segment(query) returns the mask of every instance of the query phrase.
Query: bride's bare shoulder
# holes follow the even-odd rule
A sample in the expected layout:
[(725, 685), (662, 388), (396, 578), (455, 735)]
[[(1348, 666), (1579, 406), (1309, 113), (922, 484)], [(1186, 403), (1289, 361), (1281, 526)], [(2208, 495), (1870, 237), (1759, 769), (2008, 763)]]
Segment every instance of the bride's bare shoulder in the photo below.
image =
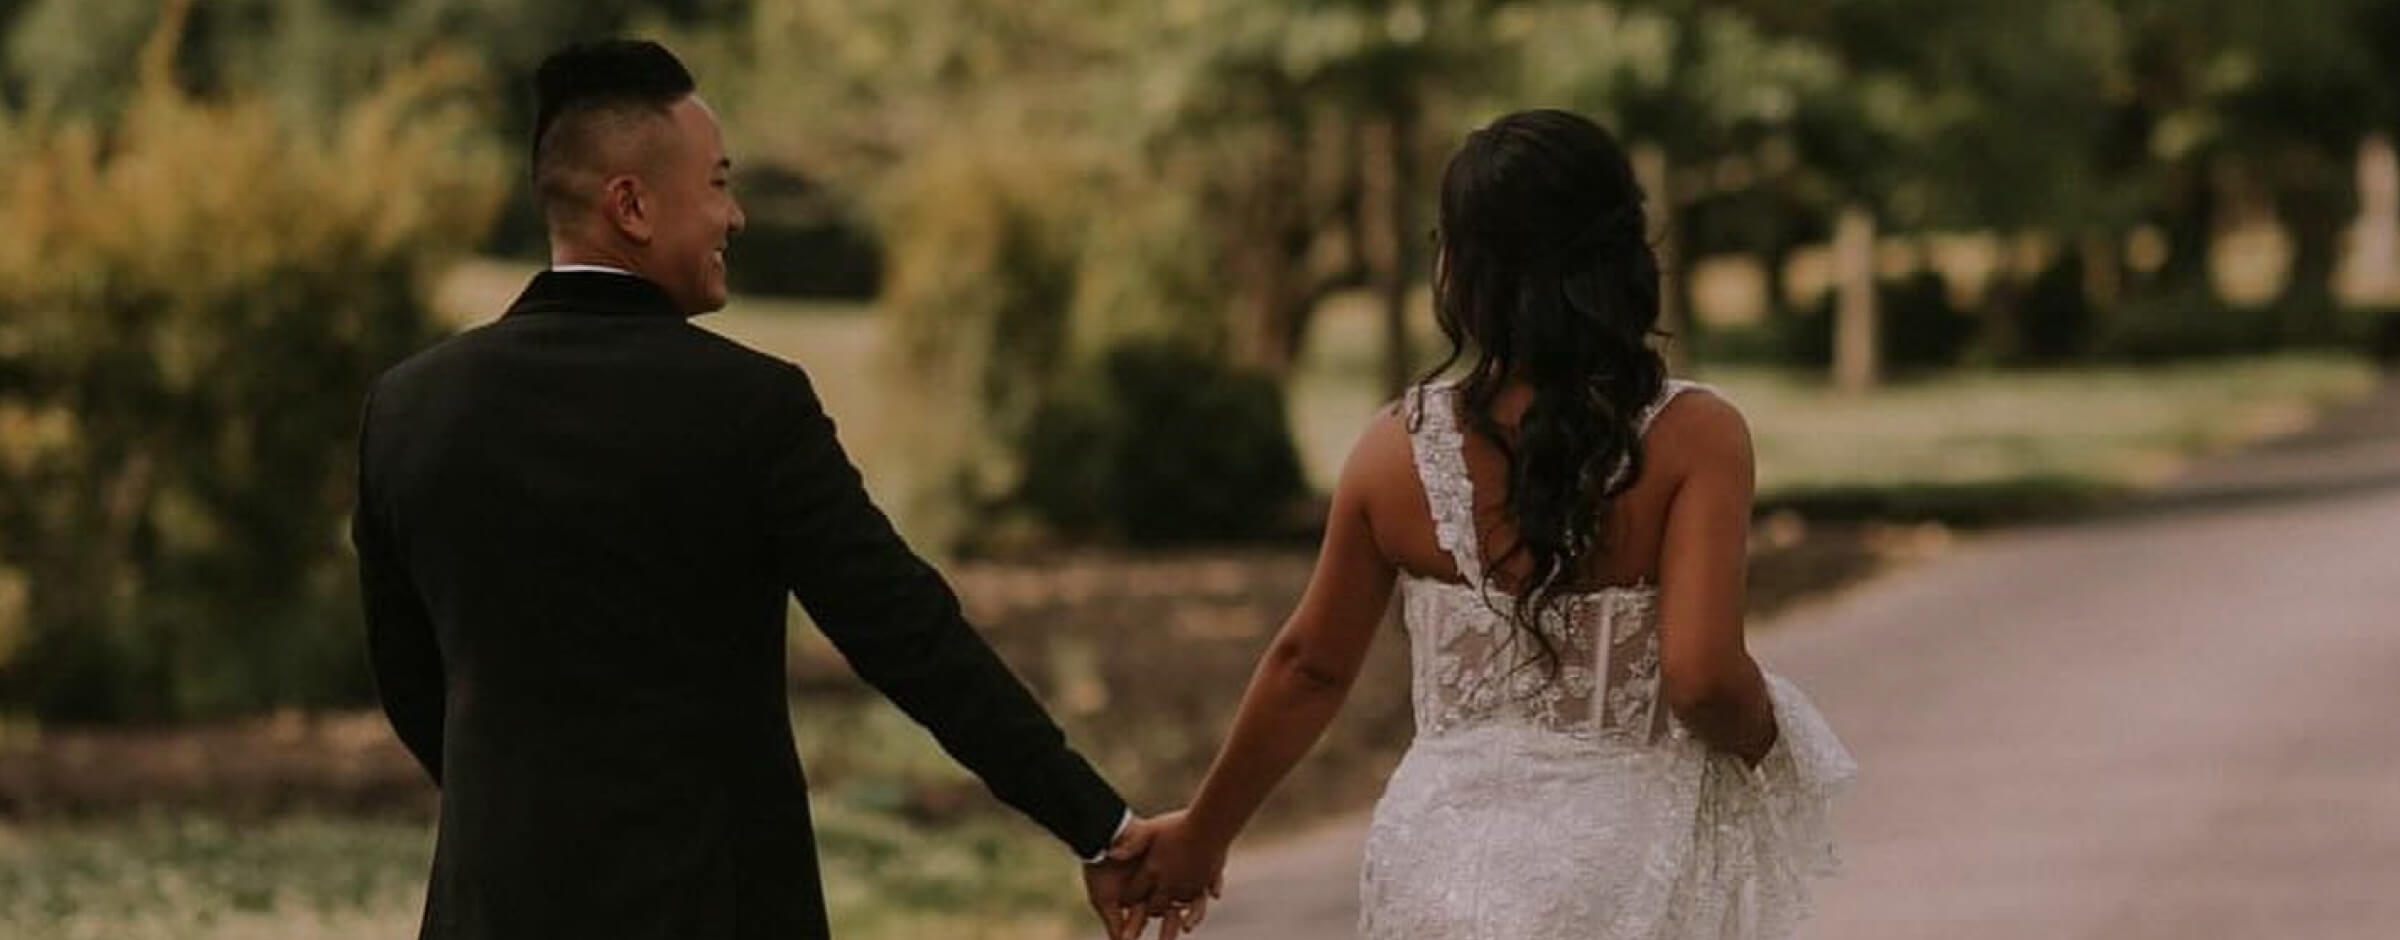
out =
[(1687, 472), (1707, 470), (1738, 470), (1749, 473), (1755, 458), (1750, 425), (1740, 409), (1720, 393), (1706, 386), (1696, 386), (1672, 398), (1653, 420), (1644, 443), (1649, 464)]
[(1388, 484), (1402, 479), (1415, 480), (1414, 462), (1410, 432), (1411, 414), (1404, 399), (1388, 404), (1377, 412), (1360, 433), (1344, 466), (1343, 483)]

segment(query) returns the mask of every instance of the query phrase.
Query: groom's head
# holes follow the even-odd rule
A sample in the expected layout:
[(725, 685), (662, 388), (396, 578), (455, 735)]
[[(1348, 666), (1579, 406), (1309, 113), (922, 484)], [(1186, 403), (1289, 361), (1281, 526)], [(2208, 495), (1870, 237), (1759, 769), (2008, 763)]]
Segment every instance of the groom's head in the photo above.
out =
[(745, 221), (729, 186), (730, 163), (715, 116), (697, 95), (692, 74), (664, 47), (649, 41), (616, 40), (571, 46), (548, 57), (536, 72), (537, 112), (532, 151), (533, 178), (545, 212), (554, 261), (622, 265), (660, 285), (688, 315), (720, 309), (727, 299), (723, 246)]

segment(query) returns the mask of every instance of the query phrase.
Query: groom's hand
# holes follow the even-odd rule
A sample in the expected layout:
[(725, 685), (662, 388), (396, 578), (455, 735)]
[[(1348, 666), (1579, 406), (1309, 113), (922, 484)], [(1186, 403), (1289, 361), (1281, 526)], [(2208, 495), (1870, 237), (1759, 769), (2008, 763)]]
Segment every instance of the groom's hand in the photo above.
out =
[(1088, 900), (1111, 940), (1130, 940), (1139, 936), (1146, 920), (1146, 911), (1142, 906), (1125, 904), (1122, 899), (1125, 883), (1136, 869), (1138, 863), (1106, 861), (1084, 865), (1084, 877)]
[(1148, 888), (1134, 884), (1154, 833), (1153, 822), (1136, 816), (1129, 821), (1109, 848), (1103, 861), (1084, 865), (1084, 877), (1088, 901), (1112, 940), (1132, 940), (1139, 937), (1146, 925)]
[(1160, 920), (1159, 940), (1172, 940), (1193, 931), (1205, 917), (1209, 902), (1222, 894), (1224, 848), (1192, 831), (1182, 810), (1146, 820), (1142, 836), (1144, 849), (1137, 861), (1141, 870), (1129, 881), (1128, 899), (1142, 904), (1145, 913)]

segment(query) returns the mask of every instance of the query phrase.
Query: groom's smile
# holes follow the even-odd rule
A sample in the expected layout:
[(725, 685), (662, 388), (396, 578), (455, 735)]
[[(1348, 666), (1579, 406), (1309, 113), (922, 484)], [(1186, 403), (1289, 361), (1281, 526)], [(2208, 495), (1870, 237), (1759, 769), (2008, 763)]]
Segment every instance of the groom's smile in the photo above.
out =
[(689, 315), (722, 309), (729, 294), (724, 253), (730, 237), (741, 230), (746, 220), (731, 190), (731, 161), (725, 150), (721, 129), (711, 109), (698, 96), (688, 96), (670, 108), (671, 125), (657, 167), (659, 197), (656, 233), (651, 247), (657, 263), (646, 273), (659, 282)]

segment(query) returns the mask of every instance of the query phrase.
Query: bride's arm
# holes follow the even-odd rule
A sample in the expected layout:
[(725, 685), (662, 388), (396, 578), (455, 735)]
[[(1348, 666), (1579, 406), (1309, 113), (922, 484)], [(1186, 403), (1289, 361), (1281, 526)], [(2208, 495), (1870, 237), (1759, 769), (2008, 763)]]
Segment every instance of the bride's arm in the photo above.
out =
[(1739, 412), (1722, 398), (1689, 394), (1677, 420), (1652, 434), (1655, 453), (1674, 452), (1682, 477), (1669, 505), (1660, 560), (1661, 671), (1664, 703), (1703, 741), (1755, 763), (1771, 748), (1777, 732), (1763, 675), (1745, 648), (1744, 629), (1748, 530), (1754, 487), (1754, 460), (1749, 431)]
[(1270, 793), (1320, 737), (1350, 691), (1385, 612), (1397, 573), (1378, 545), (1369, 522), (1365, 496), (1375, 475), (1410, 470), (1406, 433), (1389, 412), (1364, 434), (1346, 463), (1335, 491), (1317, 564), (1301, 602), (1262, 657), (1253, 674), (1228, 737), (1190, 807), (1151, 844), (1146, 864), (1158, 893), (1174, 901), (1193, 898), (1216, 878), (1226, 849)]

